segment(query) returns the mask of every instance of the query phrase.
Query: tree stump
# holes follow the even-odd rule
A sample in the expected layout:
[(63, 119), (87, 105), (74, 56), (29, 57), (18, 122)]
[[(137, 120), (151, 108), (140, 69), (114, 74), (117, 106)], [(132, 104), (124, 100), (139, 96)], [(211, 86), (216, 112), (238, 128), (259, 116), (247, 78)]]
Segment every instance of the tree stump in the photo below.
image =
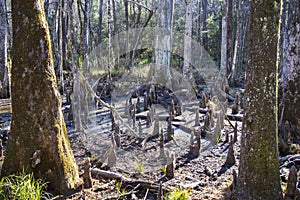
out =
[(200, 122), (199, 109), (200, 108), (196, 107), (195, 120), (195, 126), (200, 126)]
[(171, 156), (167, 150), (166, 154), (167, 160), (166, 173), (166, 177), (169, 178), (174, 178), (175, 164), (175, 157), (174, 153), (171, 153)]
[(225, 162), (225, 165), (230, 166), (234, 165), (235, 163), (234, 151), (233, 146), (233, 139), (231, 135), (230, 140), (230, 142), (228, 151), (227, 158)]
[(234, 143), (237, 142), (237, 131), (238, 133), (237, 127), (238, 123), (237, 125), (237, 121), (236, 121), (234, 129), (234, 140), (233, 141)]
[(289, 172), (287, 183), (287, 186), (285, 195), (286, 199), (287, 197), (293, 199), (295, 198), (296, 193), (297, 177), (297, 170), (295, 166), (292, 166)]
[(90, 188), (92, 187), (92, 183), (91, 172), (90, 170), (91, 166), (90, 159), (88, 158), (85, 159), (84, 168), (84, 172), (82, 176), (83, 176), (84, 186), (84, 188)]

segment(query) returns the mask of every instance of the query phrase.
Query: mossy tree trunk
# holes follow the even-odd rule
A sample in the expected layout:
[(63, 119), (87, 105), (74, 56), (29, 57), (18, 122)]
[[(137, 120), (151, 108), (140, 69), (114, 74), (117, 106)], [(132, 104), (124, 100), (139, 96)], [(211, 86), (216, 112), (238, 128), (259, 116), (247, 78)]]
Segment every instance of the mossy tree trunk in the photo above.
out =
[(241, 156), (239, 168), (238, 185), (238, 198), (243, 200), (248, 199), (282, 199), (282, 195), (280, 183), (278, 160), (278, 149), (277, 145), (278, 139), (277, 132), (278, 134), (277, 109), (277, 74), (278, 46), (279, 20), (281, 0), (263, 0), (259, 1), (253, 0), (251, 2), (250, 20), (247, 39), (248, 57), (246, 84), (245, 104), (245, 113), (243, 123), (243, 128), (241, 142)]
[(0, 47), (0, 98), (5, 98), (9, 97), (9, 70), (7, 60), (7, 26), (6, 7), (5, 2), (4, 0), (0, 0)]
[[(300, 100), (299, 96), (300, 90), (300, 4), (299, 0), (290, 0), (288, 3), (288, 16), (286, 34), (286, 38), (284, 50), (284, 60), (281, 80), (280, 84), (280, 88), (282, 93), (281, 105), (280, 119), (283, 124), (288, 120), (292, 126), (296, 126), (300, 127)], [(299, 137), (299, 135), (296, 136)]]
[(61, 108), (61, 99), (58, 91), (54, 69), (49, 32), (43, 5), (43, 0), (29, 0), (25, 2), (20, 0), (12, 0), (12, 7), (13, 40), (12, 49), (12, 84), (11, 88), (12, 104), (12, 117), (11, 134), (8, 140), (7, 148), (1, 176), (4, 176), (22, 171), (23, 169), (29, 172), (34, 172), (35, 177), (43, 180), (49, 182), (49, 186), (60, 193), (69, 193), (74, 189), (78, 178), (78, 172), (68, 138), (67, 132)]

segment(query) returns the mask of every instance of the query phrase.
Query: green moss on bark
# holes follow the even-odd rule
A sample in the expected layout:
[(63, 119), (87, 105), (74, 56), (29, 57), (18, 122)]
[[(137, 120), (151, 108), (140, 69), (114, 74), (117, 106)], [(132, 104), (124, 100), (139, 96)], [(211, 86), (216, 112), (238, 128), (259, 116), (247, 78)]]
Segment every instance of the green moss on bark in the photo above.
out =
[(245, 100), (245, 113), (243, 121), (243, 128), (241, 142), (241, 156), (239, 168), (238, 185), (238, 199), (283, 199), (280, 184), (278, 160), (278, 145), (277, 98), (277, 85), (278, 81), (277, 66), (277, 51), (279, 22), (280, 0), (268, 0), (256, 1), (252, 0), (251, 3), (250, 19), (247, 44), (248, 46), (248, 57)]
[(37, 0), (24, 1), (18, 0), (12, 0), (13, 39), (12, 82), (12, 119), (11, 134), (8, 141), (7, 152), (3, 165), (1, 175), (4, 176), (15, 173), (20, 172), (25, 169), (29, 172), (34, 172), (35, 177), (49, 182), (49, 186), (60, 193), (70, 193), (75, 187), (76, 183), (79, 179), (74, 157), (69, 142), (66, 128), (61, 108), (61, 100), (57, 88), (52, 57), (50, 38), (47, 24), (44, 13), (43, 1)]

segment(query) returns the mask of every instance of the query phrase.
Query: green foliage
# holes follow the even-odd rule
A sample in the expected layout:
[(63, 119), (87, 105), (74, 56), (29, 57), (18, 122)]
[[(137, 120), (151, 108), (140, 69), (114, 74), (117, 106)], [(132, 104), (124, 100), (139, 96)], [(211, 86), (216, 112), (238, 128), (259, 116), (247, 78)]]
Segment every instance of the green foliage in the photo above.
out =
[(192, 192), (188, 189), (182, 189), (178, 187), (168, 193), (166, 195), (164, 199), (167, 200), (186, 200), (190, 197), (191, 193)]
[(27, 200), (35, 200), (46, 199), (50, 199), (49, 197), (50, 195), (44, 191), (46, 187), (46, 184), (41, 182), (40, 180), (35, 180), (33, 176), (33, 173), (29, 174), (26, 174), (23, 170), (23, 172), (17, 175), (11, 175), (7, 177), (3, 177), (0, 182), (0, 199)]
[(135, 161), (135, 167), (139, 173), (142, 173), (144, 170), (144, 164), (137, 161)]
[(222, 135), (221, 135), (219, 136), (218, 136), (216, 140), (216, 144), (219, 144), (222, 140)]
[(166, 166), (163, 166), (161, 169), (162, 172), (165, 173), (166, 173)]

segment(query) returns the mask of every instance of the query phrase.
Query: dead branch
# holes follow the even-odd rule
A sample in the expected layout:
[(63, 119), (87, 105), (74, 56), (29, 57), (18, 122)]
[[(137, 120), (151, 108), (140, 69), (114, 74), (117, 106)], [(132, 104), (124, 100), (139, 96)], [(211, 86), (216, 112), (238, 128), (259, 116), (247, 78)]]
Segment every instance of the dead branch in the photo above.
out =
[[(157, 191), (159, 187), (159, 184), (157, 183), (144, 180), (138, 180), (126, 177), (121, 174), (109, 171), (107, 171), (95, 168), (92, 168), (91, 171), (92, 177), (95, 179), (113, 179), (121, 181), (125, 184), (136, 185), (138, 185), (143, 188), (146, 188), (153, 191)], [(168, 192), (170, 189), (166, 187), (164, 187), (163, 190), (164, 192)]]
[(82, 78), (84, 83), (87, 87), (92, 96), (104, 107), (105, 107), (111, 110), (115, 115), (121, 122), (125, 127), (129, 129), (129, 130), (136, 138), (140, 138), (135, 132), (125, 121), (120, 115), (116, 109), (115, 108), (115, 107), (110, 105), (106, 103), (95, 93), (93, 89), (87, 81), (85, 76), (79, 71), (78, 72), (79, 74)]

